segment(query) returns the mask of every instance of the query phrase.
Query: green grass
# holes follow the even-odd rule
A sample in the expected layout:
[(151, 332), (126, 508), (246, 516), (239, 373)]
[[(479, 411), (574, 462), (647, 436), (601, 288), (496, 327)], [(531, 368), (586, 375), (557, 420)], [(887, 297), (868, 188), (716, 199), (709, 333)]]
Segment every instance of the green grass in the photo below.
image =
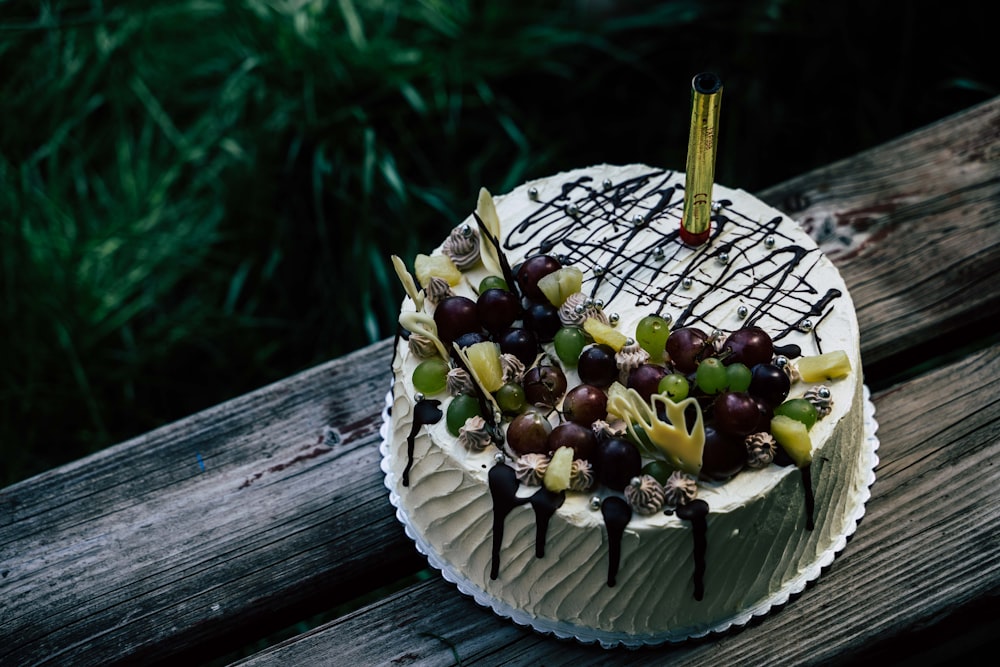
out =
[(755, 190), (852, 153), (998, 94), (985, 20), (967, 24), (959, 6), (942, 16), (920, 3), (700, 2), (619, 2), (617, 12), (586, 11), (582, 2), (491, 3), (456, 0), (203, 0), (118, 3), (50, 0), (42, 3), (0, 2), (0, 331), (0, 487), (392, 334), (400, 290), (385, 260), (391, 252), (410, 258), (468, 214), (480, 185), (499, 193), (530, 177), (599, 161), (683, 165), (691, 75), (705, 69), (718, 71), (726, 83), (717, 180)]

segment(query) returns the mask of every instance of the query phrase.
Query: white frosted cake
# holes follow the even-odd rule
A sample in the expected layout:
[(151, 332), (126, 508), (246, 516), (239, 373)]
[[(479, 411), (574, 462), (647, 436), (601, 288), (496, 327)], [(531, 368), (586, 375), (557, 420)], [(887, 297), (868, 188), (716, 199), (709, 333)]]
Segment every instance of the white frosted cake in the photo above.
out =
[(863, 385), (855, 309), (838, 271), (797, 223), (743, 191), (714, 186), (711, 238), (696, 248), (679, 241), (685, 174), (641, 165), (603, 165), (532, 181), (496, 199), (482, 192), (476, 211), (431, 253), (395, 266), (407, 289), (392, 366), (394, 379), (383, 432), (383, 468), (397, 514), (418, 547), (448, 580), (496, 612), (541, 631), (611, 646), (675, 642), (744, 623), (804, 588), (845, 544), (863, 513), (876, 459), (873, 413)]

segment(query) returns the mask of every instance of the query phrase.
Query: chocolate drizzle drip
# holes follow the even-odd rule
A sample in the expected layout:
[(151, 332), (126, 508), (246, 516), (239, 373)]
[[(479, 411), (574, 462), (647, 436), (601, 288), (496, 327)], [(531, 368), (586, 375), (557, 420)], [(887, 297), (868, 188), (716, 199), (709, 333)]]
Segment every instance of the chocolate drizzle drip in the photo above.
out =
[(625, 529), (632, 516), (632, 509), (626, 501), (616, 496), (610, 496), (601, 503), (601, 509), (608, 535), (609, 545), (608, 579), (606, 584), (610, 587), (615, 587), (617, 574), (620, 566), (622, 539)]
[(709, 509), (708, 505), (704, 500), (696, 499), (690, 503), (677, 508), (677, 517), (692, 522), (694, 548), (693, 546), (694, 568), (693, 580), (694, 584), (694, 600), (702, 601), (704, 594), (704, 578), (706, 567), (707, 533), (707, 516)]
[(413, 418), (410, 431), (407, 437), (407, 463), (402, 474), (402, 486), (409, 486), (409, 475), (413, 462), (415, 438), (421, 426), (437, 423), (442, 418), (441, 402), (436, 399), (422, 399), (415, 404)]
[(811, 466), (808, 464), (800, 468), (802, 485), (805, 493), (806, 528), (810, 531), (814, 529), (814, 496), (811, 478)]
[(517, 491), (520, 484), (516, 477), (515, 470), (501, 461), (489, 470), (488, 476), (489, 486), (493, 502), (492, 554), (490, 578), (495, 581), (499, 575), (501, 545), (503, 540), (505, 519), (513, 509), (521, 505), (530, 503), (534, 510), (536, 521), (536, 557), (543, 558), (547, 531), (550, 519), (562, 504), (565, 498), (565, 492), (553, 492), (542, 487), (530, 497), (517, 497)]
[[(713, 239), (726, 238), (693, 250), (678, 240), (684, 198), (675, 196), (683, 190), (683, 179), (673, 171), (653, 170), (605, 188), (586, 175), (567, 181), (551, 199), (539, 201), (537, 209), (515, 225), (503, 244), (507, 250), (521, 249), (526, 257), (538, 253), (558, 254), (566, 263), (590, 270), (589, 295), (610, 304), (614, 299), (631, 299), (634, 305), (658, 314), (669, 311), (674, 317), (674, 327), (697, 326), (710, 330), (732, 328), (729, 319), (737, 304), (749, 308), (746, 326), (757, 325), (769, 331), (777, 344), (791, 333), (799, 332), (803, 318), (824, 319), (841, 293), (832, 289), (821, 295), (808, 277), (823, 255), (817, 248), (807, 249), (792, 243), (778, 232), (782, 217), (759, 221), (731, 207), (731, 202), (721, 201), (723, 208), (713, 216)], [(754, 261), (738, 254), (739, 248), (759, 245), (764, 256)], [(708, 293), (722, 301), (713, 307), (707, 304)], [(768, 250), (764, 240), (772, 235), (778, 242)], [(694, 281), (690, 289), (683, 289), (684, 278)], [(728, 261), (720, 265), (723, 252), (729, 255)], [(749, 282), (735, 291), (732, 285)]]

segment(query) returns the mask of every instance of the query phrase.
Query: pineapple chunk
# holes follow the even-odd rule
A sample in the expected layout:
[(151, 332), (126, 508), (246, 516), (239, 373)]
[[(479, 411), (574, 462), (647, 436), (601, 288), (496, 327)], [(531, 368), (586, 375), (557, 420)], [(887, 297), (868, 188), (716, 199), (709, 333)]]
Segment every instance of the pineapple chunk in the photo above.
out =
[(496, 391), (504, 384), (502, 367), (500, 362), (499, 349), (496, 344), (490, 341), (484, 341), (471, 345), (465, 349), (470, 369), (477, 377), (485, 390), (492, 393)]
[(608, 345), (616, 351), (620, 351), (625, 345), (628, 339), (626, 335), (595, 318), (587, 318), (583, 324), (584, 330), (598, 343), (602, 343)]
[(553, 306), (560, 307), (570, 295), (580, 291), (582, 286), (583, 273), (578, 267), (563, 267), (545, 276), (538, 281), (538, 286)]
[(446, 280), (451, 287), (457, 286), (462, 281), (462, 274), (448, 255), (436, 255), (430, 256), (423, 254), (418, 254), (414, 261), (414, 269), (417, 280), (422, 287), (426, 288), (433, 276)]
[(543, 485), (550, 491), (556, 492), (563, 491), (569, 488), (570, 484), (570, 479), (574, 457), (574, 450), (570, 447), (563, 446), (556, 450), (550, 460), (543, 478)]
[(806, 382), (819, 382), (827, 379), (832, 380), (845, 377), (851, 372), (851, 364), (848, 355), (842, 349), (814, 356), (800, 358), (796, 363), (801, 379)]
[(799, 468), (809, 465), (812, 459), (812, 444), (805, 424), (788, 416), (776, 415), (771, 422), (771, 432), (776, 440), (789, 455)]

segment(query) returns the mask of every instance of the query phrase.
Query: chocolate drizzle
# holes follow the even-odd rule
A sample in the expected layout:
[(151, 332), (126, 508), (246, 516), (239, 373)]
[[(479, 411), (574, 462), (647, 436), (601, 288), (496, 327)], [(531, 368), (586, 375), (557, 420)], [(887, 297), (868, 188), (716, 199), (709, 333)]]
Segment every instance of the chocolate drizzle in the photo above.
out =
[(814, 530), (814, 496), (811, 478), (811, 466), (808, 464), (800, 468), (801, 475), (801, 479), (805, 497), (806, 526), (807, 530)]
[(442, 418), (441, 402), (436, 399), (421, 399), (414, 405), (414, 413), (410, 431), (407, 437), (407, 463), (402, 474), (402, 486), (409, 486), (409, 475), (413, 462), (415, 438), (421, 426), (437, 423)]
[(500, 462), (490, 469), (488, 474), (489, 486), (493, 502), (492, 554), (490, 577), (494, 581), (499, 577), (500, 553), (504, 532), (504, 524), (507, 517), (517, 506), (530, 503), (535, 513), (536, 525), (536, 540), (535, 551), (538, 558), (543, 557), (548, 526), (551, 518), (565, 500), (565, 492), (552, 492), (543, 487), (528, 497), (517, 497), (517, 491), (520, 485), (514, 469), (504, 463)]
[(696, 499), (690, 503), (677, 508), (677, 516), (692, 523), (694, 570), (693, 578), (694, 588), (694, 599), (700, 601), (704, 598), (704, 578), (706, 567), (707, 533), (707, 516), (709, 509), (708, 505), (704, 500)]
[(608, 556), (608, 571), (607, 586), (615, 587), (617, 574), (620, 566), (622, 539), (625, 529), (631, 518), (632, 514), (631, 508), (627, 502), (618, 496), (610, 496), (601, 503), (601, 509), (607, 531), (609, 543)]
[[(526, 257), (540, 252), (554, 254), (590, 273), (589, 295), (610, 304), (615, 299), (630, 299), (622, 304), (674, 315), (674, 327), (699, 326), (709, 330), (732, 328), (732, 314), (738, 304), (748, 307), (747, 325), (757, 325), (772, 333), (775, 343), (801, 330), (803, 319), (823, 320), (841, 293), (834, 289), (822, 294), (810, 281), (810, 273), (823, 256), (817, 248), (805, 249), (779, 234), (781, 216), (761, 221), (730, 207), (732, 202), (722, 201), (723, 207), (713, 217), (713, 242), (693, 250), (678, 240), (684, 198), (675, 196), (683, 189), (683, 177), (672, 171), (652, 170), (605, 188), (586, 175), (567, 181), (551, 199), (539, 201), (537, 209), (515, 225), (503, 244), (507, 250), (520, 249)], [(761, 257), (753, 261), (740, 254), (740, 248), (760, 246)], [(771, 248), (765, 241), (769, 236), (778, 240)], [(684, 279), (692, 280), (691, 290), (684, 287)]]

